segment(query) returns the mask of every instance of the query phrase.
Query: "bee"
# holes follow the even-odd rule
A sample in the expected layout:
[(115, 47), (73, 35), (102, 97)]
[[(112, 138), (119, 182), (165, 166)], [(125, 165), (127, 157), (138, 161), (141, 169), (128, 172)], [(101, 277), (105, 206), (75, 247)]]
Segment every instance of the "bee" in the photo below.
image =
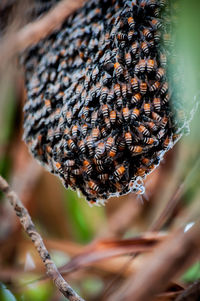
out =
[(163, 100), (164, 105), (165, 104), (168, 103), (170, 98), (169, 94), (166, 94)]
[(117, 35), (117, 39), (122, 42), (123, 41), (125, 41), (127, 37), (127, 35), (121, 32), (120, 31)]
[(170, 142), (171, 142), (169, 137), (167, 136), (163, 143), (163, 148), (166, 149), (169, 147)]
[(110, 119), (108, 118), (106, 118), (104, 119), (106, 127), (109, 129), (111, 128), (111, 126)]
[(72, 173), (76, 176), (82, 175), (80, 174), (82, 173), (80, 167), (79, 169), (77, 168), (75, 169), (74, 170), (73, 168)]
[(110, 113), (110, 121), (113, 125), (116, 121), (116, 113), (113, 109)]
[[(114, 91), (115, 90), (111, 89), (108, 94), (107, 99), (108, 103), (112, 102), (114, 98)], [(120, 93), (121, 95), (121, 92)]]
[(80, 104), (78, 103), (76, 103), (73, 108), (73, 115), (75, 115), (79, 112)]
[(91, 151), (94, 145), (94, 140), (92, 136), (87, 136), (86, 140), (86, 144), (89, 150)]
[(102, 157), (104, 155), (105, 151), (105, 144), (102, 142), (100, 142), (97, 146), (95, 150), (95, 158), (98, 159)]
[(107, 132), (105, 128), (103, 127), (101, 130), (101, 134), (104, 138), (105, 137), (107, 136)]
[(107, 151), (111, 149), (111, 148), (114, 143), (114, 138), (110, 136), (109, 138), (108, 136), (108, 138), (105, 145)]
[(170, 34), (169, 33), (165, 33), (164, 35), (163, 33), (163, 38), (164, 44), (168, 46), (168, 44), (169, 46), (172, 41), (172, 38)]
[(157, 137), (159, 141), (165, 134), (165, 130), (163, 129), (162, 129), (158, 132)]
[(127, 21), (128, 21), (128, 24), (131, 29), (134, 29), (135, 25), (135, 21), (134, 21), (133, 17), (129, 17)]
[(161, 121), (161, 128), (165, 128), (168, 122), (168, 118), (165, 116), (164, 116)]
[(153, 138), (145, 137), (143, 140), (144, 143), (150, 145), (158, 143), (156, 142), (158, 141)]
[(108, 153), (108, 157), (110, 158), (114, 158), (116, 156), (117, 150), (117, 146), (115, 145), (113, 145)]
[(61, 115), (60, 119), (59, 120), (59, 128), (62, 130), (66, 129), (65, 128), (65, 120), (63, 116)]
[(155, 61), (153, 59), (149, 59), (148, 61), (147, 59), (147, 72), (150, 73), (153, 71), (154, 71), (155, 65)]
[(92, 166), (90, 161), (86, 159), (86, 160), (83, 161), (83, 168), (85, 172), (88, 176), (91, 174), (92, 170)]
[(89, 188), (94, 191), (97, 192), (98, 192), (100, 188), (94, 181), (90, 180), (88, 183)]
[(89, 109), (90, 111), (89, 107), (85, 106), (84, 106), (82, 110), (82, 118), (85, 119), (87, 118), (89, 114)]
[(71, 139), (70, 138), (67, 142), (68, 146), (71, 150), (76, 150), (76, 146), (73, 140)]
[(148, 126), (150, 130), (155, 131), (158, 129), (158, 128), (153, 121), (151, 121), (147, 123)]
[(116, 102), (118, 107), (122, 107), (123, 102), (121, 97), (119, 98), (118, 98)]
[(98, 128), (94, 128), (94, 130), (93, 128), (91, 134), (94, 141), (95, 141), (99, 138), (100, 134), (100, 130)]
[(123, 73), (123, 69), (120, 64), (121, 63), (117, 62), (114, 64), (114, 67), (117, 77), (120, 77)]
[(107, 118), (109, 115), (109, 109), (107, 104), (103, 104), (105, 105), (102, 105), (101, 110), (104, 118)]
[(131, 46), (130, 50), (133, 55), (135, 55), (138, 49), (138, 43), (137, 42), (133, 42)]
[(127, 88), (126, 84), (122, 84), (122, 97), (125, 98), (126, 98), (127, 94)]
[(154, 41), (158, 43), (159, 42), (161, 38), (161, 34), (160, 31), (156, 31), (154, 34)]
[(143, 168), (138, 168), (136, 174), (136, 175), (141, 177), (144, 178), (145, 174), (145, 169)]
[(110, 33), (108, 32), (106, 32), (104, 38), (105, 43), (108, 44), (110, 43)]
[(152, 112), (152, 115), (153, 119), (159, 122), (162, 120), (162, 117), (158, 114), (156, 112)]
[(107, 96), (109, 91), (107, 87), (103, 86), (101, 92), (100, 101), (106, 100)]
[(105, 73), (102, 78), (102, 81), (104, 85), (108, 84), (108, 81), (109, 83), (112, 78), (111, 75), (106, 72)]
[(70, 175), (69, 180), (69, 184), (74, 191), (76, 188), (76, 178), (74, 176)]
[(66, 167), (73, 167), (75, 165), (75, 161), (73, 160), (66, 160), (64, 164)]
[(117, 167), (113, 175), (114, 175), (114, 177), (118, 180), (120, 180), (124, 174), (126, 170), (124, 166), (122, 165), (121, 165), (117, 166)]
[(81, 128), (82, 135), (85, 137), (87, 133), (88, 129), (88, 125), (87, 124), (83, 124)]
[(97, 66), (93, 69), (92, 73), (91, 77), (92, 75), (92, 80), (95, 81), (96, 80), (99, 73), (99, 69)]
[(85, 144), (84, 140), (81, 140), (78, 144), (79, 149), (82, 154), (85, 154), (86, 150)]
[(146, 61), (143, 59), (142, 58), (139, 62), (139, 71), (142, 73), (146, 72), (145, 71), (146, 65)]
[(125, 145), (125, 140), (123, 139), (121, 139), (118, 144), (118, 147), (119, 151), (123, 151), (125, 149), (126, 143)]
[(131, 115), (131, 120), (135, 120), (139, 117), (140, 113), (139, 109), (136, 109), (136, 108), (132, 110)]
[(154, 0), (149, 0), (148, 3), (151, 8), (155, 8), (155, 7), (157, 3), (156, 2), (158, 1)]
[(147, 92), (147, 83), (145, 82), (141, 82), (140, 85), (140, 93), (142, 94), (146, 94)]
[(76, 88), (76, 92), (74, 92), (78, 95), (80, 95), (82, 92), (84, 88), (83, 85), (79, 84)]
[(166, 54), (162, 53), (160, 55), (160, 62), (162, 67), (165, 67), (167, 63), (167, 58)]
[(140, 102), (141, 98), (142, 97), (140, 93), (138, 93), (133, 96), (132, 97), (132, 103), (136, 104), (136, 103)]
[(144, 54), (148, 55), (149, 51), (149, 47), (146, 41), (145, 41), (141, 43), (141, 49), (143, 50)]
[(153, 104), (156, 111), (160, 111), (161, 109), (161, 99), (159, 97), (155, 97), (153, 100)]
[(91, 125), (94, 126), (95, 126), (97, 121), (98, 115), (98, 111), (94, 111), (91, 115)]
[(158, 90), (160, 86), (160, 82), (159, 81), (155, 81), (151, 87), (150, 86), (150, 91), (154, 91)]
[(166, 4), (166, 0), (160, 0), (160, 3), (159, 3), (161, 7), (164, 7)]
[(45, 102), (46, 111), (49, 113), (51, 112), (51, 103), (49, 99), (46, 99)]
[(150, 159), (146, 158), (144, 158), (140, 161), (142, 161), (142, 165), (143, 163), (146, 167), (147, 166), (151, 163)]
[(58, 173), (63, 173), (63, 170), (61, 164), (58, 162), (56, 162), (55, 167), (55, 172)]
[(160, 90), (161, 94), (165, 94), (168, 90), (168, 84), (166, 81), (162, 86)]
[(122, 113), (123, 117), (126, 122), (129, 120), (130, 112), (128, 107), (126, 107), (122, 109)]
[(96, 166), (97, 171), (102, 172), (104, 170), (103, 161), (99, 159), (94, 158), (94, 162)]
[(142, 32), (145, 38), (150, 39), (154, 38), (153, 37), (153, 36), (150, 30), (146, 28), (144, 28)]
[(157, 71), (156, 75), (156, 79), (160, 81), (164, 76), (165, 74), (165, 70), (162, 68), (158, 68)]
[(121, 88), (119, 84), (115, 84), (114, 87), (114, 91), (117, 97), (120, 97), (121, 95)]
[(109, 178), (108, 174), (104, 174), (106, 173), (102, 174), (99, 174), (98, 178), (99, 178), (101, 182), (105, 183), (108, 179)]
[(149, 102), (145, 102), (144, 105), (143, 109), (144, 107), (144, 112), (146, 115), (150, 115), (151, 111), (151, 106)]
[(138, 128), (137, 126), (137, 130), (144, 135), (148, 135), (146, 136), (150, 135), (150, 132), (149, 131), (146, 127), (141, 124), (140, 124)]
[(66, 127), (64, 131), (63, 137), (66, 139), (68, 139), (69, 135), (69, 131), (70, 133), (69, 128)]
[(132, 155), (136, 155), (141, 153), (143, 150), (143, 148), (142, 147), (137, 145), (138, 146), (130, 146), (129, 149), (132, 154)]
[(131, 29), (128, 33), (128, 40), (131, 41), (132, 40), (134, 35), (134, 31), (132, 30)]
[(139, 88), (138, 81), (135, 77), (131, 79), (131, 86), (133, 90), (134, 91), (138, 91), (138, 86)]
[(74, 125), (72, 128), (72, 136), (73, 138), (77, 138), (78, 132), (78, 125)]
[(130, 132), (126, 132), (124, 136), (125, 137), (125, 141), (128, 147), (129, 146), (132, 144), (132, 134)]
[(72, 111), (67, 111), (66, 116), (67, 122), (70, 126), (71, 125), (72, 119)]
[(124, 77), (127, 83), (128, 82), (129, 82), (130, 77), (129, 74), (128, 70), (126, 68), (124, 71)]
[(152, 19), (152, 21), (150, 22), (153, 28), (157, 30), (158, 29), (162, 27), (162, 23), (157, 19)]
[(135, 65), (134, 70), (135, 74), (138, 74), (140, 72), (139, 63)]

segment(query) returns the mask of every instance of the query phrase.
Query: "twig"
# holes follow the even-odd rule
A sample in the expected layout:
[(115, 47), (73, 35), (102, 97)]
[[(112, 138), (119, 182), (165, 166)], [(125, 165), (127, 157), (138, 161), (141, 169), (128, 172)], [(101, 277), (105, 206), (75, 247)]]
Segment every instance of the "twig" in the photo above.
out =
[(156, 250), (144, 260), (138, 271), (133, 274), (117, 292), (110, 297), (107, 301), (113, 300), (117, 301), (121, 300), (128, 301), (132, 300), (137, 301), (143, 301), (141, 300), (149, 301), (153, 299), (155, 295), (161, 292), (168, 284), (171, 279), (181, 274), (192, 263), (196, 260), (199, 255), (200, 247), (199, 237), (200, 235), (200, 223), (198, 222), (191, 228), (185, 234), (181, 228), (177, 231), (165, 241), (158, 246)]
[(9, 186), (5, 179), (0, 176), (0, 191), (6, 194), (9, 200), (11, 205), (14, 209), (24, 229), (34, 244), (45, 266), (47, 274), (54, 282), (56, 286), (63, 295), (71, 301), (83, 301), (83, 299), (76, 294), (76, 293), (70, 286), (63, 278), (51, 258), (48, 251), (45, 246), (43, 240), (41, 236), (37, 231), (26, 208), (25, 208), (20, 200), (16, 194)]
[(77, 0), (73, 1), (69, 0), (63, 0), (52, 9), (43, 17), (35, 21), (28, 24), (21, 29), (17, 32), (11, 34), (3, 40), (1, 41), (0, 52), (0, 66), (2, 62), (3, 64), (5, 57), (7, 61), (15, 55), (34, 44), (51, 33), (63, 23), (67, 16), (68, 16), (81, 6), (85, 2), (82, 0)]
[(200, 280), (196, 281), (182, 292), (175, 300), (176, 301), (193, 301), (197, 300), (196, 301), (200, 299)]

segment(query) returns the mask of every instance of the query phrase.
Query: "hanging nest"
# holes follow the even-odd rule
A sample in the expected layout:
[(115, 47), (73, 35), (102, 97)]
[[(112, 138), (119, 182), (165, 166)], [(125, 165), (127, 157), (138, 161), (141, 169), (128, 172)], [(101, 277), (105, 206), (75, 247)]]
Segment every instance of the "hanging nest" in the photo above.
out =
[(78, 11), (66, 19), (61, 28), (30, 49), (23, 57), (23, 62), (25, 69), (27, 99), (24, 109), (24, 138), (33, 156), (41, 162), (48, 170), (61, 178), (65, 186), (80, 190), (90, 203), (102, 202), (112, 196), (121, 195), (131, 192), (144, 193), (143, 179), (157, 167), (165, 152), (171, 148), (181, 135), (186, 123), (185, 113), (178, 104), (174, 105), (176, 99), (168, 77), (168, 63), (170, 59), (171, 21), (168, 16), (169, 8), (164, 0), (136, 0), (130, 1), (108, 0), (100, 1), (90, 0)]

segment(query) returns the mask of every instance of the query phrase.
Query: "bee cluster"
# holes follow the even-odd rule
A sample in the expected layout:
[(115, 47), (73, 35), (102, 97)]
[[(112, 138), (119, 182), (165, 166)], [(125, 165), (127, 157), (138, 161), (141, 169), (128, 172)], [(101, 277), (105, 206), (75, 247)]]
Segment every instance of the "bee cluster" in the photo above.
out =
[(131, 191), (138, 193), (144, 193), (143, 180), (159, 163), (164, 154), (175, 142), (179, 137), (171, 108), (171, 101), (172, 95), (167, 78), (167, 48), (165, 44), (169, 42), (168, 20), (165, 14), (166, 0), (103, 0), (89, 0), (83, 7), (65, 21), (61, 28), (30, 49), (24, 60), (26, 77), (27, 99), (24, 109), (24, 138), (32, 154), (52, 172), (61, 178), (65, 186), (80, 190), (90, 203), (95, 203), (113, 196), (125, 194)]

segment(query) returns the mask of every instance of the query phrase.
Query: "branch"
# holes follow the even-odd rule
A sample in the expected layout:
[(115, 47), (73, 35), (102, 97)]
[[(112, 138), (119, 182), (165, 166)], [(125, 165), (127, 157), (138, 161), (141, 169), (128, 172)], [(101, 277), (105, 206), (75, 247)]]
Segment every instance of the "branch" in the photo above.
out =
[(56, 286), (63, 295), (71, 301), (85, 301), (80, 297), (76, 293), (70, 286), (63, 278), (51, 258), (48, 251), (45, 246), (42, 238), (36, 229), (27, 210), (22, 203), (14, 191), (12, 191), (5, 179), (0, 176), (0, 191), (6, 194), (12, 207), (14, 208), (15, 212), (21, 223), (21, 224), (28, 235), (31, 239), (38, 252), (38, 253), (42, 260), (45, 266), (47, 274), (54, 282)]
[(46, 37), (62, 24), (66, 18), (83, 4), (85, 2), (82, 0), (78, 0), (74, 1), (68, 0), (63, 0), (59, 3), (45, 15), (40, 19), (30, 23), (25, 26), (17, 32), (11, 34), (7, 37), (1, 40), (0, 53), (0, 66), (4, 61), (6, 57), (7, 61), (15, 55)]
[(176, 301), (190, 301), (199, 300), (200, 296), (200, 280), (198, 280), (196, 281), (183, 291), (175, 300)]
[(173, 234), (165, 241), (158, 246), (153, 253), (145, 258), (141, 266), (125, 283), (121, 288), (108, 299), (108, 301), (114, 300), (117, 301), (121, 300), (128, 301), (132, 300), (137, 301), (143, 300), (148, 301), (152, 300), (156, 295), (165, 289), (171, 279), (178, 276), (189, 267), (189, 265), (195, 261), (199, 255), (200, 249), (200, 244), (199, 240), (200, 232), (200, 223), (198, 222), (191, 228), (185, 234), (181, 228)]

